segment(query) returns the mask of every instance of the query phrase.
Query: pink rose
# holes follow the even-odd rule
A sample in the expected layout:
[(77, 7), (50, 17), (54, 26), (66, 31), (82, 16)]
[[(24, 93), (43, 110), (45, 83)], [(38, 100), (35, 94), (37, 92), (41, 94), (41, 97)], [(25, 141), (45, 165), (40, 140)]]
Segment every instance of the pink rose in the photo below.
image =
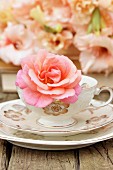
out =
[(16, 85), (17, 86), (21, 89), (22, 89), (22, 94), (24, 99), (27, 104), (37, 107), (45, 107), (50, 104), (55, 100), (60, 100), (66, 103), (72, 103), (76, 102), (81, 91), (81, 89), (79, 85), (79, 83), (81, 79), (81, 71), (76, 69), (76, 67), (70, 59), (62, 55), (62, 56), (49, 53), (45, 50), (39, 50), (37, 55), (32, 55), (23, 59), (22, 60), (21, 64), (22, 68), (17, 74)]

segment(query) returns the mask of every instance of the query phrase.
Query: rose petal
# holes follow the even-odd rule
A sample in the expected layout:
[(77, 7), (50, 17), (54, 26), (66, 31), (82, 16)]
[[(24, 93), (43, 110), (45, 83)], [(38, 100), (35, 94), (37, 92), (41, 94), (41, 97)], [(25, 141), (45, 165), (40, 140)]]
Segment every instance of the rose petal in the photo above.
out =
[(77, 96), (81, 93), (82, 89), (80, 85), (77, 85), (74, 89)]
[(66, 89), (64, 94), (57, 96), (58, 95), (53, 95), (51, 96), (55, 99), (59, 99), (57, 100), (67, 98), (71, 96), (74, 96), (75, 94), (75, 90), (73, 89)]
[(21, 70), (19, 70), (17, 74), (15, 85), (16, 83), (16, 86), (18, 86), (22, 89), (26, 88), (27, 86), (23, 78), (22, 77), (23, 71)]
[(41, 71), (42, 67), (47, 55), (47, 51), (43, 49), (41, 49), (38, 51), (38, 55), (35, 56), (35, 60), (34, 65), (35, 70), (37, 73)]
[(44, 95), (36, 91), (36, 92), (31, 90), (30, 88), (25, 88), (23, 91), (23, 96), (26, 103), (33, 106), (38, 107), (45, 107), (53, 102), (53, 100), (50, 96)]
[(41, 93), (43, 94), (54, 95), (60, 95), (64, 93), (65, 91), (65, 89), (63, 88), (54, 88), (50, 90), (44, 90), (40, 88), (37, 86), (37, 90)]
[(78, 100), (78, 96), (75, 94), (76, 95), (66, 98), (62, 99), (61, 101), (65, 103), (74, 103)]
[(53, 80), (54, 83), (56, 83), (60, 81), (61, 77), (61, 71), (56, 69), (51, 69), (51, 72), (49, 72), (45, 75), (48, 77), (52, 80)]
[(46, 95), (43, 95), (41, 94), (39, 99), (36, 105), (34, 106), (43, 108), (47, 106), (53, 102), (53, 100), (50, 96)]
[(31, 89), (27, 87), (27, 89), (26, 87), (23, 91), (23, 96), (26, 103), (34, 106), (37, 104), (37, 101), (40, 96), (40, 93), (32, 90)]
[(77, 83), (78, 85), (81, 80), (81, 72), (82, 71), (78, 70), (75, 75), (71, 78), (69, 86), (69, 88), (73, 88), (76, 87)]
[(56, 83), (52, 84), (48, 83), (46, 84), (50, 87), (66, 87), (69, 83), (70, 79), (65, 79), (59, 82), (60, 83)]
[(36, 57), (36, 55), (32, 55), (32, 58), (31, 55), (28, 56), (23, 58), (22, 57), (21, 64), (21, 65), (23, 69), (26, 64), (29, 68), (34, 68), (34, 64)]
[(40, 81), (34, 71), (35, 70), (30, 69), (28, 74), (29, 74), (30, 77), (32, 81), (36, 84), (38, 85), (36, 86), (40, 86), (39, 87), (44, 89), (47, 90), (48, 90), (48, 86)]
[(22, 74), (22, 78), (25, 82), (28, 87), (34, 90), (38, 89), (37, 88), (37, 86), (38, 85), (34, 84), (34, 82), (32, 82), (29, 76), (24, 74)]

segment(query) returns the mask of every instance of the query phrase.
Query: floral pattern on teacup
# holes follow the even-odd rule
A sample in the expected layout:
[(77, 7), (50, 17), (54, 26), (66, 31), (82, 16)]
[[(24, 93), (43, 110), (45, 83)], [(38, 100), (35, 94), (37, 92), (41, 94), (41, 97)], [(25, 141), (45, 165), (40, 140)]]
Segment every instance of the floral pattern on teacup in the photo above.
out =
[(11, 110), (6, 110), (8, 111), (4, 111), (4, 116), (8, 118), (13, 120), (14, 121), (20, 121), (25, 120), (25, 119), (22, 114), (23, 113), (21, 113), (17, 111)]
[(67, 109), (69, 106), (69, 104), (64, 103), (60, 101), (54, 101), (54, 102), (47, 106), (48, 107), (43, 108), (44, 112), (45, 113), (49, 115), (52, 115), (57, 116), (61, 114), (64, 114), (68, 112), (68, 109)]
[(86, 120), (86, 124), (90, 124), (95, 125), (98, 123), (102, 122), (103, 120), (103, 122), (106, 121), (107, 117), (108, 119), (108, 116), (104, 114), (104, 115), (99, 116), (95, 116), (88, 120)]

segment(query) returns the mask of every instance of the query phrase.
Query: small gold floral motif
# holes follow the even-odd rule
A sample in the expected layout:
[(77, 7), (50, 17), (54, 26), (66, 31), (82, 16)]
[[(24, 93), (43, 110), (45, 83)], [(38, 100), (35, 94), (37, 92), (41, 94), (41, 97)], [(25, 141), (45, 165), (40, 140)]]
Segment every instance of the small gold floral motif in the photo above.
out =
[(46, 107), (43, 108), (45, 113), (49, 115), (52, 115), (57, 116), (61, 114), (64, 114), (68, 112), (68, 109), (67, 109), (69, 106), (69, 104), (64, 103), (58, 100), (59, 101), (55, 101)]
[(6, 110), (8, 111), (4, 111), (4, 116), (8, 118), (13, 120), (14, 121), (24, 120), (26, 119), (22, 117), (22, 113), (12, 110)]
[(86, 120), (86, 124), (93, 124), (94, 125), (102, 121), (104, 121), (108, 118), (107, 115), (103, 115), (99, 116), (100, 117), (96, 116), (91, 118), (92, 119)]
[(69, 104), (64, 103), (60, 101), (54, 101), (54, 102), (47, 106), (48, 107), (43, 108), (45, 113), (49, 115), (52, 115), (57, 116), (61, 114), (64, 114), (68, 112), (68, 109), (67, 109), (69, 106)]

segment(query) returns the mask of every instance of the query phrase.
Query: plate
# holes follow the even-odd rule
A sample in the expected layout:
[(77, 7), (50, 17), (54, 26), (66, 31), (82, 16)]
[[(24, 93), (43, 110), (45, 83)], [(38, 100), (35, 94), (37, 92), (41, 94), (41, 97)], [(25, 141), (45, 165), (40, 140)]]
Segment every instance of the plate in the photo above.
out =
[(44, 146), (42, 147), (41, 145), (33, 144), (28, 144), (20, 142), (16, 142), (8, 141), (14, 145), (21, 147), (27, 148), (30, 149), (45, 150), (64, 150), (77, 149), (85, 147), (92, 145), (90, 144), (82, 145), (70, 146), (66, 145), (68, 146), (50, 146), (46, 147), (48, 146)]
[(0, 124), (0, 138), (3, 139), (7, 140), (16, 145), (23, 147), (35, 149), (46, 150), (63, 150), (80, 148), (85, 147), (104, 140), (111, 139), (113, 136), (113, 123), (110, 123), (110, 124), (104, 127), (85, 133), (83, 133), (71, 136), (60, 137), (54, 136), (50, 137), (46, 136), (42, 136), (35, 134), (31, 134), (26, 132), (18, 131), (17, 129), (16, 133), (13, 129), (11, 129), (2, 124)]
[[(15, 130), (16, 130), (33, 133), (40, 135), (47, 136), (66, 136), (73, 135), (81, 133), (85, 133), (89, 131), (97, 129), (106, 125), (113, 121), (113, 105), (111, 104), (108, 105), (103, 107), (98, 107), (98, 108), (90, 106), (86, 109), (76, 114), (75, 113), (76, 124), (73, 125), (73, 126), (57, 128), (53, 128), (45, 127), (38, 123), (37, 119), (37, 115), (36, 113), (32, 113), (34, 114), (34, 118), (30, 115), (32, 115), (30, 109), (29, 111), (20, 99), (18, 100), (14, 100), (7, 102), (1, 103), (0, 106), (0, 112), (1, 116), (0, 117), (0, 121), (6, 126)], [(101, 101), (97, 101), (99, 103), (101, 104)]]

